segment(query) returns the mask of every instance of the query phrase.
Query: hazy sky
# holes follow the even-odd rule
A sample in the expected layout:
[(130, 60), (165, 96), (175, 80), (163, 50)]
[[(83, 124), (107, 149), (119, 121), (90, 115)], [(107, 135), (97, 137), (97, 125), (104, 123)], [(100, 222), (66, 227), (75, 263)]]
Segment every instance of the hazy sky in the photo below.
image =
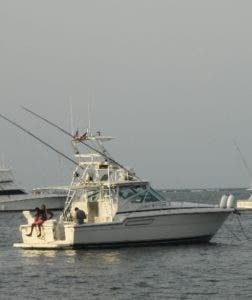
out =
[[(124, 165), (134, 167), (139, 176), (150, 180), (154, 186), (163, 188), (245, 186), (250, 184), (250, 179), (232, 142), (232, 138), (236, 139), (252, 169), (252, 141), (251, 137), (252, 115), (252, 32), (252, 1), (212, 0), (173, 0), (128, 0), (52, 1), (0, 0), (0, 112), (10, 116), (65, 152), (71, 154), (68, 138), (24, 113), (18, 106), (25, 105), (55, 121), (70, 130), (69, 98), (72, 99), (75, 127), (83, 128), (88, 124), (87, 101), (91, 102), (92, 124), (95, 130), (100, 130), (117, 138), (108, 148)], [(18, 181), (27, 186), (36, 186), (68, 183), (73, 166), (0, 119), (1, 154), (5, 157), (5, 161), (15, 170)]]

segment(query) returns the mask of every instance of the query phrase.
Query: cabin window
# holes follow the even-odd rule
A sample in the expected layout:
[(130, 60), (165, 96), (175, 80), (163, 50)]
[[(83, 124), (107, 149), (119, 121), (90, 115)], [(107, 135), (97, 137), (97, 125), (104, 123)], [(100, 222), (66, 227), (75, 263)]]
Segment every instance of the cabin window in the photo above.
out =
[(146, 193), (145, 198), (145, 202), (154, 202), (161, 201), (157, 198), (156, 198), (150, 191)]
[(111, 188), (111, 189), (105, 187), (103, 188), (102, 189), (98, 191), (94, 191), (90, 192), (90, 194), (88, 196), (88, 201), (91, 202), (95, 202), (99, 200), (100, 199), (109, 198), (111, 194), (113, 198), (115, 194), (115, 189)]
[(103, 174), (100, 180), (103, 181), (108, 181), (108, 174), (104, 174), (104, 176)]
[(125, 187), (120, 187), (119, 192), (119, 196), (124, 199), (130, 198), (131, 197), (139, 193), (143, 193), (141, 192), (146, 191), (146, 186), (123, 186)]
[(88, 195), (88, 201), (91, 202), (96, 202), (98, 199), (100, 194), (97, 190), (96, 192), (93, 192)]
[(145, 186), (130, 186), (132, 187), (127, 186), (129, 187), (120, 187), (119, 194), (120, 198), (130, 201), (132, 203), (154, 202), (157, 202), (161, 200), (159, 194), (150, 188), (148, 188)]

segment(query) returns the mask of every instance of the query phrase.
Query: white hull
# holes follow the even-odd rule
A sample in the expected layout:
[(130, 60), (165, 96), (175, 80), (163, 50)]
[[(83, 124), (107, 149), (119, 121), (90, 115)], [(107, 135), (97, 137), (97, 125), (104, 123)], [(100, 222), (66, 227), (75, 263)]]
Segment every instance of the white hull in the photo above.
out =
[(41, 207), (42, 204), (45, 204), (48, 209), (63, 209), (65, 203), (66, 197), (67, 196), (61, 195), (29, 195), (23, 194), (25, 195), (0, 196), (0, 212), (3, 211), (15, 211), (34, 210), (36, 206), (37, 207)]
[(238, 200), (237, 203), (237, 208), (239, 209), (243, 209), (252, 210), (252, 198), (250, 197), (249, 199), (245, 200)]
[[(143, 244), (193, 241), (208, 241), (213, 237), (232, 210), (224, 209), (204, 209), (200, 210), (188, 209), (184, 209), (182, 213), (181, 210), (172, 210), (155, 213), (138, 213), (127, 218), (122, 222), (114, 223), (74, 225), (71, 223), (64, 223), (65, 235), (65, 240), (53, 240), (48, 228), (43, 240), (35, 236), (31, 238), (25, 235), (29, 230), (29, 226), (26, 225), (21, 227), (22, 235), (24, 244), (15, 244), (16, 247), (29, 248), (55, 248), (78, 247), (102, 247), (129, 244), (136, 244), (141, 243)], [(48, 240), (45, 238), (48, 234)]]
[(218, 230), (229, 213), (227, 212), (222, 212), (192, 213), (188, 212), (182, 213), (165, 213), (157, 215), (137, 217), (128, 217), (123, 223), (102, 225), (97, 224), (89, 225), (84, 225), (74, 228), (74, 234), (73, 245), (94, 245), (130, 243), (146, 242), (171, 241), (190, 239), (210, 239)]

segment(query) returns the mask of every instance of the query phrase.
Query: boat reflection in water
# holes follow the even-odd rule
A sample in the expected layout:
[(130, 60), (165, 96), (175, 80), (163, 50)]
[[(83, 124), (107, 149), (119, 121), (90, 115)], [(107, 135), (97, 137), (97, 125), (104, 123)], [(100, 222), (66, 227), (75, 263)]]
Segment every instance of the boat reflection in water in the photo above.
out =
[[(76, 158), (79, 164), (74, 171), (63, 213), (58, 220), (48, 220), (43, 225), (42, 236), (38, 238), (35, 230), (32, 237), (25, 236), (30, 230), (32, 217), (29, 213), (25, 212), (28, 224), (20, 226), (22, 242), (13, 245), (17, 247), (35, 249), (51, 249), (89, 247), (106, 247), (123, 246), (132, 244), (139, 245), (169, 243), (202, 242), (210, 241), (228, 216), (234, 210), (231, 204), (226, 208), (211, 205), (187, 202), (182, 203), (172, 202), (165, 198), (164, 194), (158, 192), (151, 187), (149, 182), (140, 180), (133, 171), (125, 168), (110, 156), (104, 146), (104, 142), (109, 141), (113, 138), (98, 133), (85, 135), (85, 144), (92, 145), (93, 151), (77, 151)], [(77, 224), (75, 211), (76, 207), (84, 211), (87, 217), (84, 224)], [(80, 142), (75, 138), (74, 142), (76, 150)]]
[[(54, 258), (57, 256), (58, 251), (54, 250), (27, 250), (22, 252), (22, 257), (27, 258), (39, 258), (39, 259), (43, 257)], [(29, 265), (31, 263), (30, 259), (29, 261)], [(42, 262), (40, 261), (39, 261), (40, 263)]]
[(58, 260), (64, 259), (64, 263), (74, 264), (78, 261), (84, 264), (86, 269), (92, 269), (94, 265), (94, 254), (95, 258), (96, 264), (103, 264), (103, 263), (111, 265), (121, 264), (121, 257), (122, 255), (120, 251), (113, 249), (101, 252), (96, 250), (92, 250), (86, 251), (84, 256), (82, 251), (71, 249), (66, 249), (64, 252), (55, 250), (44, 250), (32, 249), (34, 250), (25, 249), (21, 254), (24, 259), (28, 258), (27, 265), (36, 264), (41, 264), (41, 259), (47, 258), (60, 259)]

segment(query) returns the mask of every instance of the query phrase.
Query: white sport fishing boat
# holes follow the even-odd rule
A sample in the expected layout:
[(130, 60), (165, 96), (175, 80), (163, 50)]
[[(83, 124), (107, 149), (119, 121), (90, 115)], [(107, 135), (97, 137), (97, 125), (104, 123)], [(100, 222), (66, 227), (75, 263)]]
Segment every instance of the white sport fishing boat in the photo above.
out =
[(13, 174), (12, 170), (4, 167), (0, 167), (0, 212), (7, 211), (13, 211), (34, 210), (35, 207), (41, 207), (42, 204), (51, 209), (63, 209), (66, 198), (67, 190), (63, 187), (47, 188), (35, 189), (30, 193), (26, 193), (26, 191), (15, 183)]
[[(28, 236), (33, 218), (30, 212), (23, 212), (29, 223), (20, 226), (22, 242), (14, 244), (14, 247), (44, 249), (52, 249), (84, 247), (103, 247), (133, 244), (170, 243), (189, 242), (205, 242), (211, 240), (225, 220), (234, 210), (228, 203), (228, 209), (204, 204), (170, 202), (160, 193), (154, 190), (147, 181), (140, 180), (132, 170), (128, 170), (114, 160), (104, 148), (103, 142), (113, 139), (99, 134), (86, 136), (84, 144), (91, 143), (97, 151), (77, 153), (78, 165), (74, 171), (65, 206), (63, 213), (58, 220), (47, 220), (42, 227), (42, 234), (39, 238), (35, 229), (32, 236)], [(76, 224), (75, 211), (76, 207), (85, 211), (87, 217), (84, 224)]]

